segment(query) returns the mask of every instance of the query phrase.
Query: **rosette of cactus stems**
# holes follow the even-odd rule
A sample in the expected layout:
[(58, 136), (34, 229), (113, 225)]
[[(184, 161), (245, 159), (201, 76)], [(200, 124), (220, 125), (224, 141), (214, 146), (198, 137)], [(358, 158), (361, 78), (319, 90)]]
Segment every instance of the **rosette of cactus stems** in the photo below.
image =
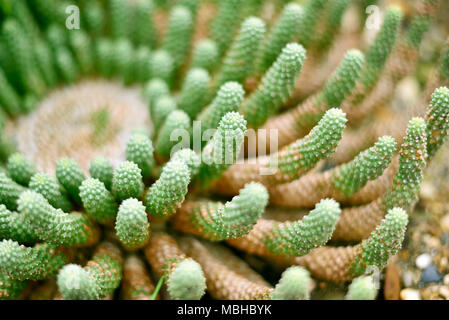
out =
[(12, 240), (4, 240), (0, 242), (0, 274), (6, 275), (9, 279), (22, 281), (27, 280), (39, 280), (48, 278), (56, 274), (59, 269), (66, 263), (67, 255), (55, 246), (45, 243), (37, 244), (32, 247), (27, 247)]
[(263, 219), (259, 219), (254, 227), (248, 234), (238, 238), (228, 240), (228, 244), (252, 254), (265, 255), (302, 256), (316, 248), (324, 245), (331, 237), (340, 216), (341, 210), (339, 204), (332, 199), (323, 199), (318, 203), (312, 211), (301, 220), (280, 223), (274, 220)]
[(264, 75), (255, 91), (247, 98), (240, 108), (240, 112), (244, 114), (249, 126), (255, 127), (259, 127), (265, 123), (270, 116), (276, 113), (281, 105), (286, 102), (290, 95), (295, 83), (296, 79), (300, 73), (305, 59), (306, 51), (301, 45), (294, 43), (289, 43), (283, 48), (281, 53), (273, 64)]
[(318, 161), (325, 158), (334, 152), (339, 142), (347, 120), (345, 114), (339, 109), (334, 108), (327, 111), (319, 122), (310, 132), (307, 136), (292, 143), (281, 149), (280, 151), (269, 156), (263, 156), (252, 159), (250, 158), (244, 162), (235, 164), (226, 171), (215, 184), (214, 190), (223, 194), (233, 195), (248, 182), (253, 181), (259, 182), (263, 184), (269, 189), (273, 186), (280, 183), (285, 183), (296, 179), (314, 167)]
[(172, 221), (174, 228), (184, 232), (200, 236), (212, 240), (216, 241), (240, 237), (249, 232), (261, 216), (268, 202), (268, 193), (264, 187), (257, 183), (249, 183), (240, 192), (240, 194), (225, 204), (218, 202), (210, 202), (192, 201), (184, 202), (179, 211), (173, 218)]
[(268, 283), (257, 273), (250, 268), (248, 264), (236, 256), (228, 249), (217, 244), (198, 240), (193, 238), (183, 237), (179, 239), (179, 244), (186, 253), (197, 261), (201, 266), (205, 274), (208, 293), (215, 299), (236, 300), (265, 300), (274, 299), (278, 300), (291, 299), (307, 299), (309, 294), (311, 280), (306, 270), (294, 266), (286, 270), (283, 274), (278, 284), (274, 288)]
[(152, 297), (155, 290), (155, 287), (151, 279), (144, 263), (141, 258), (133, 254), (126, 258), (123, 264), (123, 277), (122, 282), (121, 295), (124, 300), (153, 300)]
[(122, 270), (123, 260), (121, 251), (117, 246), (110, 242), (102, 242), (97, 248), (91, 260), (88, 261), (85, 267), (74, 264), (67, 264), (59, 272), (57, 278), (58, 287), (64, 299), (71, 300), (96, 300), (101, 299), (113, 293), (118, 287), (122, 278)]
[(199, 300), (204, 294), (206, 287), (206, 283), (202, 268), (196, 261), (188, 257), (181, 249), (174, 238), (163, 232), (158, 232), (153, 234), (148, 245), (144, 250), (145, 255), (152, 268), (163, 280), (172, 299), (179, 300)]
[(24, 191), (18, 200), (18, 210), (20, 214), (24, 215), (24, 222), (28, 224), (38, 238), (51, 244), (73, 246), (89, 246), (97, 242), (99, 235), (99, 230), (87, 216), (81, 213), (75, 212), (69, 214), (64, 212), (60, 209), (56, 209), (50, 205), (46, 199), (40, 194), (34, 191)]
[[(317, 173), (309, 173), (292, 182), (275, 186), (269, 190), (273, 204), (286, 207), (300, 208), (312, 206), (321, 199), (328, 197), (340, 201), (348, 202), (351, 197), (366, 186), (369, 181), (373, 181), (382, 175), (390, 164), (396, 149), (396, 142), (391, 136), (385, 136), (378, 139), (374, 146), (360, 153), (351, 161), (347, 163), (326, 171)], [(369, 186), (363, 192), (368, 193), (371, 187), (373, 195), (378, 195), (374, 187)]]

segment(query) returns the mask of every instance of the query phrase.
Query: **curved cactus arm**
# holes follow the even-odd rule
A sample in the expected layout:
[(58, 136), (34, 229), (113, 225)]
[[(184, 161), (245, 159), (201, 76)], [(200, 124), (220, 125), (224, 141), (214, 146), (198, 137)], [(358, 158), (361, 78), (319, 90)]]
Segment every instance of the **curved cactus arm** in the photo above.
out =
[(449, 131), (449, 89), (446, 87), (440, 87), (435, 90), (432, 95), (430, 104), (426, 114), (427, 145), (427, 151), (429, 159), (430, 160), (445, 141)]
[(38, 244), (33, 247), (26, 247), (12, 240), (4, 240), (0, 242), (0, 272), (15, 280), (41, 280), (53, 276), (65, 264), (67, 259), (66, 255), (59, 250), (55, 246), (43, 243), (44, 244)]
[(246, 100), (242, 105), (240, 109), (241, 113), (245, 115), (249, 125), (255, 127), (259, 127), (265, 123), (268, 117), (276, 113), (281, 105), (286, 102), (290, 96), (297, 78), (301, 71), (305, 58), (306, 51), (301, 45), (294, 43), (289, 43), (283, 48), (281, 53), (273, 64), (263, 77), (257, 88)]
[(54, 208), (59, 208), (65, 212), (69, 212), (73, 206), (68, 197), (67, 193), (63, 189), (56, 179), (49, 175), (44, 173), (36, 173), (31, 179), (29, 186), (30, 189), (35, 191), (43, 195)]
[(26, 190), (24, 187), (16, 183), (3, 172), (0, 172), (0, 203), (4, 204), (8, 209), (13, 210), (17, 209), (17, 201), (21, 193)]
[(268, 194), (265, 188), (261, 184), (255, 183), (249, 183), (240, 192), (240, 194), (224, 205), (220, 203), (210, 202), (188, 202), (182, 206), (178, 214), (174, 216), (173, 223), (175, 228), (184, 232), (196, 234), (208, 239), (216, 241), (240, 237), (248, 233), (253, 227), (264, 211), (268, 201)]
[(155, 217), (167, 217), (175, 213), (183, 201), (188, 191), (188, 186), (190, 182), (190, 171), (187, 165), (183, 161), (177, 160), (171, 160), (162, 168), (162, 172), (159, 178), (149, 189), (145, 198), (145, 204), (149, 214)]
[(8, 157), (6, 168), (8, 169), (9, 175), (14, 181), (24, 186), (28, 186), (31, 178), (37, 171), (37, 170), (33, 162), (26, 157), (20, 153), (14, 153)]

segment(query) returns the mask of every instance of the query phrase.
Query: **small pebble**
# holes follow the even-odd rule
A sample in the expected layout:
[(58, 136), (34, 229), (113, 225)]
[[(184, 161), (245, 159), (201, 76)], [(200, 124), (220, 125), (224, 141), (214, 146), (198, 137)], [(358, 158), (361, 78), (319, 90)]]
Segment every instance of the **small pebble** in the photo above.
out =
[(449, 232), (449, 214), (444, 215), (440, 222), (441, 227), (444, 232)]
[(449, 286), (449, 274), (446, 274), (443, 279), (443, 284), (447, 286)]
[(422, 254), (417, 257), (415, 262), (417, 267), (421, 269), (424, 269), (428, 267), (432, 262), (432, 258), (429, 254), (425, 253), (423, 254)]
[(413, 282), (414, 277), (413, 273), (410, 271), (406, 271), (403, 273), (402, 280), (405, 287), (409, 287), (412, 286), (414, 281)]
[(421, 296), (419, 291), (414, 289), (408, 288), (401, 290), (400, 295), (401, 300), (421, 300)]
[(431, 265), (424, 269), (421, 275), (420, 283), (421, 285), (425, 285), (431, 283), (436, 283), (441, 282), (443, 277), (442, 276), (438, 271), (435, 265), (431, 264)]

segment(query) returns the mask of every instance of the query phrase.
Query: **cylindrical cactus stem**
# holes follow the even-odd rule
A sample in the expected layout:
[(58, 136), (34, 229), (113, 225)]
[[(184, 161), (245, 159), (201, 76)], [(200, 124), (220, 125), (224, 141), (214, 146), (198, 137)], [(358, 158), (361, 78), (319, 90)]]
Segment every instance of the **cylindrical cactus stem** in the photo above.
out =
[(148, 212), (151, 216), (158, 217), (167, 217), (175, 213), (182, 203), (188, 191), (188, 186), (190, 182), (191, 176), (190, 170), (185, 162), (180, 160), (172, 159), (162, 168), (162, 172), (159, 178), (149, 189), (145, 197), (145, 204)]
[(311, 279), (310, 274), (305, 268), (297, 266), (291, 266), (282, 273), (281, 278), (277, 285), (276, 285), (272, 295), (272, 300), (306, 300), (310, 299)]
[(59, 289), (64, 299), (71, 300), (96, 300), (104, 298), (112, 294), (119, 285), (122, 277), (122, 254), (119, 248), (110, 242), (102, 242), (97, 248), (92, 258), (83, 269), (80, 265), (69, 264), (59, 271), (57, 282)]
[(281, 105), (289, 98), (294, 86), (296, 79), (300, 73), (305, 59), (306, 53), (305, 49), (301, 45), (294, 43), (289, 43), (283, 48), (282, 52), (270, 68), (265, 74), (257, 88), (246, 100), (239, 109), (245, 116), (249, 125), (256, 128), (261, 126), (267, 121), (268, 117), (276, 113)]
[(43, 243), (41, 244), (37, 244), (33, 247), (26, 247), (12, 240), (3, 240), (0, 244), (0, 274), (6, 274), (10, 279), (19, 280), (41, 280), (53, 276), (65, 264), (67, 259), (66, 255), (55, 246)]
[(350, 285), (348, 289), (347, 295), (345, 296), (345, 300), (373, 300), (376, 298), (378, 289), (376, 287), (373, 277), (369, 276), (360, 276), (362, 277), (355, 278)]
[(118, 210), (115, 228), (117, 235), (121, 242), (128, 248), (136, 249), (144, 246), (148, 241), (150, 234), (150, 225), (148, 221), (147, 214), (145, 211), (145, 206), (138, 200), (134, 198), (129, 198), (122, 202)]
[(185, 7), (177, 5), (171, 9), (167, 30), (165, 37), (163, 41), (162, 48), (168, 52), (173, 57), (175, 70), (178, 70), (184, 63), (191, 46), (191, 42), (193, 33), (193, 17), (191, 11)]
[(159, 78), (165, 82), (171, 87), (172, 83), (173, 73), (175, 69), (175, 63), (173, 58), (168, 51), (162, 49), (158, 49), (152, 53), (150, 63), (149, 65), (150, 69), (150, 78)]
[(298, 37), (300, 43), (307, 47), (309, 46), (311, 42), (315, 40), (313, 36), (315, 34), (316, 30), (315, 30), (323, 11), (328, 3), (328, 0), (317, 0), (308, 2), (304, 8), (304, 12), (301, 19), (299, 24), (297, 33)]
[(234, 164), (239, 154), (244, 141), (244, 137), (246, 133), (246, 121), (242, 115), (236, 112), (227, 112), (221, 119), (219, 123), (218, 128), (215, 132), (212, 138), (205, 147), (202, 152), (202, 161), (199, 174), (199, 182), (202, 187), (209, 186), (211, 182), (219, 177), (228, 168), (233, 164)]
[(30, 180), (35, 173), (37, 173), (37, 170), (34, 164), (26, 157), (20, 153), (14, 153), (8, 157), (6, 167), (8, 170), (9, 176), (16, 182), (24, 186), (28, 186)]
[(160, 132), (161, 128), (164, 124), (167, 116), (177, 109), (177, 103), (175, 98), (170, 95), (165, 95), (156, 99), (154, 103), (151, 107), (151, 118), (154, 128), (156, 135)]
[(184, 111), (180, 110), (175, 110), (168, 114), (159, 132), (155, 148), (158, 155), (169, 158), (173, 147), (180, 143), (180, 138), (182, 139), (186, 134), (189, 135), (191, 128), (191, 122), (189, 117)]
[(35, 231), (30, 224), (25, 221), (24, 215), (14, 212), (9, 211), (5, 206), (6, 205), (0, 204), (0, 238), (5, 239), (10, 239), (16, 241), (20, 243), (32, 243), (37, 241), (38, 237)]
[(259, 219), (264, 211), (268, 201), (268, 194), (265, 188), (261, 185), (257, 183), (250, 183), (243, 188), (238, 195), (224, 205), (218, 202), (187, 202), (182, 205), (179, 211), (173, 218), (172, 222), (175, 228), (184, 232), (199, 235), (205, 238), (216, 241), (240, 237), (248, 233)]
[(307, 136), (294, 142), (268, 157), (262, 157), (247, 160), (243, 163), (238, 163), (230, 167), (221, 177), (217, 182), (215, 186), (215, 190), (220, 193), (231, 195), (235, 195), (245, 184), (251, 181), (259, 182), (265, 185), (268, 189), (280, 183), (285, 183), (296, 179), (314, 167), (318, 161), (327, 157), (334, 152), (340, 139), (347, 120), (344, 113), (339, 109), (334, 108), (327, 111), (323, 117)]
[(20, 98), (18, 94), (13, 87), (12, 87), (3, 71), (4, 70), (0, 70), (0, 102), (2, 103), (2, 107), (11, 115), (16, 115), (21, 113), (21, 103)]
[(429, 159), (430, 160), (441, 146), (446, 139), (449, 129), (449, 89), (446, 87), (440, 87), (433, 92), (431, 99), (431, 101), (426, 114), (427, 134), (427, 151)]
[(200, 264), (206, 277), (207, 291), (214, 299), (239, 300), (251, 300), (270, 299), (273, 289), (263, 278), (250, 268), (246, 263), (235, 256), (228, 250), (218, 245), (199, 241), (193, 238), (184, 237), (178, 242), (184, 251)]
[(79, 30), (74, 30), (68, 33), (68, 41), (80, 68), (80, 71), (84, 74), (88, 74), (92, 70), (94, 63), (94, 58), (91, 46), (92, 46), (91, 40), (88, 34), (87, 34), (81, 29)]
[(54, 244), (72, 246), (86, 246), (91, 245), (97, 241), (99, 236), (99, 230), (86, 215), (76, 212), (69, 214), (62, 211), (63, 210), (53, 208), (42, 195), (34, 191), (25, 191), (20, 196), (18, 203), (18, 211), (25, 216), (25, 222), (30, 224), (35, 231), (36, 235), (42, 240)]
[(17, 209), (17, 201), (21, 193), (26, 190), (24, 187), (16, 183), (3, 172), (0, 172), (0, 203), (4, 204), (8, 209), (13, 210)]
[(149, 137), (143, 134), (138, 133), (134, 133), (129, 139), (126, 146), (126, 159), (133, 162), (138, 165), (142, 172), (143, 179), (147, 177), (151, 174), (154, 167), (154, 159), (153, 155), (154, 149), (152, 143)]
[(349, 198), (363, 188), (370, 180), (373, 181), (382, 175), (382, 174), (391, 162), (394, 153), (396, 149), (396, 143), (394, 139), (388, 136), (384, 136), (379, 139), (374, 146), (362, 152), (350, 162), (324, 172), (314, 173), (309, 173), (290, 183), (277, 185), (269, 190), (271, 197), (271, 202), (277, 205), (298, 208), (309, 207), (321, 199), (328, 197), (332, 198), (338, 201), (343, 200), (347, 202)]
[(207, 70), (208, 72), (212, 72), (217, 64), (218, 58), (218, 48), (216, 42), (210, 39), (203, 39), (197, 43), (193, 51), (192, 56), (192, 62), (191, 64), (192, 68), (201, 68)]
[(325, 244), (331, 237), (341, 212), (341, 210), (338, 203), (331, 199), (322, 199), (310, 213), (301, 220), (293, 222), (289, 221), (281, 223), (273, 220), (259, 219), (255, 226), (250, 233), (240, 238), (233, 239), (229, 239), (228, 243), (237, 248), (253, 254), (262, 255), (302, 256), (308, 253), (314, 249)]
[(103, 157), (99, 156), (94, 158), (93, 158), (90, 164), (89, 171), (92, 178), (97, 179), (102, 182), (107, 189), (111, 190), (114, 169), (112, 165), (109, 160)]
[(132, 19), (132, 11), (131, 2), (124, 0), (108, 0), (107, 6), (108, 8), (111, 21), (111, 26), (112, 34), (115, 38), (128, 37), (130, 34), (132, 24), (133, 26)]
[(235, 81), (242, 84), (248, 76), (252, 74), (254, 67), (254, 61), (257, 56), (261, 41), (265, 33), (266, 27), (264, 21), (255, 17), (249, 17), (243, 22), (239, 33), (233, 42), (226, 55), (223, 61), (221, 68), (216, 77), (215, 86), (217, 88), (229, 81)]
[(122, 299), (127, 300), (151, 300), (155, 287), (151, 279), (144, 263), (137, 255), (129, 255), (125, 260), (123, 266), (123, 276), (121, 294)]
[(134, 16), (135, 22), (132, 35), (134, 40), (137, 44), (146, 44), (154, 47), (157, 39), (157, 35), (152, 15), (154, 10), (154, 4), (152, 0), (142, 0), (135, 4), (134, 11)]
[(165, 233), (159, 232), (153, 234), (148, 245), (144, 251), (147, 259), (153, 269), (160, 277), (164, 277), (167, 287), (169, 293), (172, 299), (176, 299), (199, 300), (204, 294), (206, 283), (203, 272), (200, 265), (195, 261), (187, 257), (172, 237)]
[(134, 197), (135, 198), (140, 198), (144, 190), (144, 185), (142, 179), (141, 169), (135, 163), (128, 161), (124, 161), (118, 165), (114, 172), (113, 176), (112, 187), (112, 191), (115, 196), (117, 201), (120, 202), (128, 198)]
[(266, 39), (263, 43), (262, 51), (260, 55), (260, 60), (258, 68), (262, 72), (268, 69), (273, 63), (286, 45), (291, 42), (297, 33), (299, 24), (303, 16), (303, 10), (301, 6), (295, 3), (288, 3), (283, 9), (281, 15), (277, 21), (272, 27)]
[(117, 204), (115, 200), (110, 191), (108, 191), (103, 183), (97, 179), (93, 178), (90, 178), (83, 181), (80, 187), (80, 195), (82, 202), (87, 214), (93, 219), (98, 222), (106, 224), (110, 224), (116, 216), (117, 212)]
[(171, 158), (172, 161), (180, 161), (185, 163), (190, 171), (190, 174), (191, 180), (199, 173), (201, 162), (200, 156), (190, 149), (184, 148), (174, 153)]
[(207, 71), (203, 69), (199, 68), (192, 68), (187, 74), (183, 82), (182, 88), (180, 93), (179, 102), (179, 109), (184, 110), (191, 119), (195, 119), (196, 116), (201, 112), (207, 101), (206, 99), (209, 92), (210, 77)]
[(68, 212), (74, 207), (69, 199), (67, 194), (65, 191), (55, 178), (47, 174), (43, 173), (36, 173), (31, 179), (29, 184), (29, 188), (43, 195), (54, 208), (58, 208), (65, 212)]
[(79, 188), (81, 184), (86, 178), (79, 165), (76, 161), (70, 158), (61, 158), (56, 165), (56, 176), (59, 182), (66, 190), (70, 195), (77, 203), (81, 204), (81, 200), (79, 194)]

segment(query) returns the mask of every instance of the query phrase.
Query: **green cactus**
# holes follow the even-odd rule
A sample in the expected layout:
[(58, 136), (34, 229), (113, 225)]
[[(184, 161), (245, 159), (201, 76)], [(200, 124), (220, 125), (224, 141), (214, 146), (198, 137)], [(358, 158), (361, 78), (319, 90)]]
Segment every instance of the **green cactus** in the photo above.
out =
[(23, 290), (25, 289), (27, 285), (27, 281), (20, 281), (12, 279), (6, 275), (2, 274), (0, 274), (0, 300), (13, 300), (18, 298)]
[(293, 41), (298, 32), (299, 25), (303, 17), (303, 10), (301, 6), (296, 3), (292, 2), (285, 6), (278, 20), (272, 28), (263, 44), (263, 48), (260, 55), (259, 71), (263, 72), (270, 68), (273, 63), (286, 45)]
[(178, 160), (170, 160), (162, 169), (159, 179), (150, 187), (145, 199), (145, 205), (149, 214), (155, 217), (167, 217), (173, 214), (184, 200), (184, 198), (187, 193), (190, 180), (190, 171), (186, 163)]
[(210, 39), (204, 39), (199, 41), (194, 48), (192, 55), (192, 68), (201, 68), (206, 70), (209, 72), (213, 71), (218, 61), (219, 55), (218, 48), (216, 42)]
[(12, 115), (18, 115), (21, 111), (21, 102), (19, 96), (15, 90), (8, 81), (3, 71), (0, 68), (0, 102), (2, 106), (5, 111)]
[(88, 74), (92, 70), (94, 63), (94, 59), (91, 40), (87, 34), (83, 30), (73, 30), (68, 33), (68, 37), (69, 43), (81, 72), (84, 74)]
[(150, 68), (151, 54), (151, 50), (146, 46), (142, 45), (135, 50), (135, 52), (132, 63), (132, 74), (136, 81), (141, 82), (147, 82), (150, 78)]
[(132, 22), (132, 12), (131, 3), (126, 0), (108, 0), (108, 7), (110, 19), (112, 35), (116, 38), (126, 37), (130, 35), (131, 28)]
[(293, 266), (288, 268), (282, 273), (281, 278), (274, 290), (272, 294), (272, 300), (310, 300), (310, 292), (311, 278), (309, 272), (304, 268), (297, 266)]
[(152, 47), (156, 44), (157, 36), (152, 16), (154, 8), (153, 0), (140, 0), (135, 4), (134, 13), (134, 26), (133, 35), (135, 43), (140, 44), (146, 44)]
[(427, 151), (427, 146), (426, 123), (422, 118), (417, 117), (411, 119), (408, 124), (407, 132), (400, 150), (399, 164), (399, 168), (394, 178), (392, 187), (385, 194), (382, 201), (386, 209), (391, 209), (394, 207), (399, 207), (408, 210), (417, 200), (420, 184), (423, 178), (423, 171), (426, 165)]
[(346, 300), (374, 300), (377, 295), (377, 289), (373, 280), (372, 276), (362, 276), (354, 279), (351, 283), (348, 289), (347, 295), (345, 297)]
[[(264, 211), (268, 201), (268, 193), (263, 185), (256, 183), (250, 183), (240, 190), (240, 194), (224, 205), (216, 202), (208, 202), (196, 204), (191, 213), (190, 222), (202, 236), (211, 240), (218, 241), (227, 239), (240, 237), (248, 233), (253, 227)], [(206, 211), (207, 215), (204, 214)]]
[(297, 33), (300, 43), (307, 48), (312, 41), (314, 40), (313, 36), (315, 33), (316, 27), (328, 1), (329, 0), (316, 0), (312, 1), (308, 1), (304, 8), (304, 12), (301, 19), (299, 24)]
[(173, 57), (174, 69), (177, 70), (184, 64), (191, 45), (193, 30), (193, 19), (191, 11), (182, 6), (176, 6), (171, 9), (169, 20), (165, 37), (163, 41), (162, 48), (168, 52)]
[(283, 48), (282, 52), (271, 67), (265, 74), (257, 88), (247, 99), (241, 107), (240, 110), (246, 117), (249, 126), (258, 127), (265, 123), (268, 117), (276, 113), (282, 103), (286, 102), (292, 91), (297, 78), (301, 71), (303, 63), (305, 59), (305, 50), (302, 46), (295, 43), (289, 43)]
[(177, 109), (177, 104), (176, 99), (169, 95), (164, 95), (157, 99), (151, 109), (152, 120), (154, 127), (156, 133), (158, 133), (165, 122), (168, 115)]
[(150, 64), (150, 76), (153, 78), (159, 78), (165, 82), (170, 85), (172, 84), (172, 80), (173, 74), (175, 70), (175, 63), (174, 59), (169, 52), (163, 49), (158, 49), (152, 53)]
[(437, 151), (446, 140), (448, 134), (449, 128), (449, 89), (446, 87), (440, 87), (435, 90), (432, 95), (430, 104), (426, 114), (427, 138), (427, 151), (429, 159), (433, 157)]
[(207, 71), (203, 69), (195, 68), (197, 69), (191, 69), (187, 74), (183, 82), (182, 88), (180, 94), (178, 105), (179, 109), (184, 111), (191, 119), (194, 119), (202, 110), (206, 103), (206, 99), (209, 89), (210, 77)]
[(383, 136), (376, 142), (374, 146), (362, 152), (350, 162), (341, 166), (342, 167), (334, 172), (332, 179), (333, 186), (340, 192), (346, 196), (349, 197), (362, 188), (369, 180), (374, 180), (381, 175), (390, 163), (396, 148), (396, 142), (391, 136)]
[(162, 79), (158, 78), (154, 78), (146, 83), (143, 89), (143, 94), (144, 98), (149, 104), (152, 118), (154, 118), (153, 106), (158, 99), (162, 97), (170, 94), (170, 90), (168, 84)]
[(37, 171), (35, 165), (26, 157), (20, 153), (15, 153), (8, 157), (6, 166), (8, 170), (9, 176), (16, 182), (24, 186), (28, 186), (31, 178)]
[(33, 228), (41, 240), (54, 244), (71, 246), (86, 245), (95, 240), (98, 237), (97, 230), (90, 220), (85, 215), (78, 213), (74, 213), (68, 214), (59, 209), (54, 209), (42, 195), (34, 191), (24, 191), (21, 195), (18, 201), (18, 211), (25, 216), (24, 220)]
[(327, 157), (334, 152), (340, 140), (347, 121), (345, 113), (339, 109), (334, 108), (327, 111), (315, 127), (311, 130), (307, 136), (294, 142), (282, 149), (276, 154), (270, 157), (270, 167), (277, 167), (284, 176), (282, 179), (285, 182), (291, 181), (299, 177), (304, 169), (310, 169), (315, 166), (318, 161)]
[(363, 242), (361, 253), (356, 258), (351, 267), (352, 274), (357, 275), (361, 275), (372, 270), (369, 268), (374, 268), (383, 269), (389, 261), (390, 257), (396, 254), (401, 247), (403, 241), (408, 220), (408, 215), (402, 208), (392, 208), (376, 229), (372, 232), (369, 238)]
[(59, 182), (77, 203), (81, 203), (81, 200), (79, 196), (79, 188), (81, 184), (85, 179), (85, 176), (80, 167), (78, 163), (74, 160), (70, 158), (60, 158), (56, 165), (56, 176)]
[[(191, 132), (190, 118), (184, 111), (178, 110), (174, 110), (167, 116), (164, 123), (160, 129), (157, 140), (156, 145), (156, 153), (160, 155), (165, 157), (169, 157), (173, 147), (180, 142), (179, 138), (183, 139), (175, 132), (178, 130), (182, 130), (181, 134), (185, 132)], [(177, 137), (176, 141), (172, 135), (173, 133)]]
[(59, 208), (65, 212), (69, 212), (73, 207), (66, 193), (56, 179), (47, 174), (43, 173), (37, 173), (33, 175), (30, 181), (29, 188), (39, 193), (44, 196), (51, 205), (55, 208)]
[(13, 210), (17, 209), (17, 201), (20, 195), (25, 189), (24, 187), (16, 183), (3, 172), (0, 172), (0, 203), (4, 204), (8, 209)]
[(220, 56), (226, 51), (237, 29), (241, 19), (241, 11), (243, 8), (243, 0), (224, 0), (219, 2), (217, 13), (215, 17), (212, 22), (210, 30), (211, 36), (213, 40), (217, 43), (218, 50)]
[(112, 187), (112, 191), (116, 198), (119, 203), (126, 199), (132, 197), (136, 198), (140, 198), (144, 190), (144, 185), (142, 179), (141, 169), (134, 163), (129, 161), (124, 161), (118, 165), (114, 172), (113, 176)]
[(23, 281), (24, 280), (38, 280), (45, 279), (54, 275), (66, 262), (67, 256), (56, 248), (57, 247), (43, 243), (44, 244), (38, 244), (33, 247), (26, 247), (12, 240), (4, 240), (0, 242), (0, 274), (6, 274), (10, 279)]
[(105, 186), (100, 180), (94, 178), (90, 178), (83, 181), (80, 187), (80, 197), (87, 214), (96, 221), (103, 223), (108, 223), (112, 221), (115, 217), (117, 213), (117, 205), (110, 191), (107, 190)]
[(104, 183), (105, 187), (109, 190), (111, 190), (113, 175), (114, 168), (113, 167), (109, 160), (101, 156), (96, 156), (98, 157), (93, 158), (90, 164), (89, 171), (90, 174), (92, 178), (95, 178)]
[(330, 239), (340, 216), (341, 210), (339, 204), (332, 199), (322, 199), (311, 212), (300, 221), (281, 223), (276, 224), (265, 237), (264, 241), (268, 250), (277, 255), (282, 254), (288, 256), (301, 256), (306, 254), (315, 248), (322, 246)]
[(145, 245), (150, 235), (149, 227), (150, 225), (148, 221), (147, 214), (145, 211), (145, 206), (138, 199), (130, 198), (121, 203), (118, 212), (115, 226), (116, 234), (122, 243), (131, 248), (138, 248)]
[(246, 122), (243, 116), (236, 112), (228, 112), (221, 119), (217, 129), (212, 138), (203, 150), (202, 159), (202, 163), (200, 168), (199, 181), (204, 187), (209, 185), (211, 181), (217, 178), (230, 166), (234, 163), (240, 151), (246, 132)]
[(2, 203), (0, 206), (0, 238), (6, 239), (10, 239), (16, 241), (20, 243), (32, 243), (39, 239), (31, 226), (26, 222), (24, 216), (16, 212), (12, 212), (7, 209)]
[(127, 143), (125, 153), (126, 151), (126, 159), (138, 165), (142, 172), (143, 179), (144, 178), (148, 177), (151, 173), (154, 167), (154, 160), (153, 153), (154, 149), (151, 141), (148, 136), (138, 133), (134, 133), (130, 138)]
[(189, 168), (190, 172), (191, 179), (196, 176), (199, 172), (201, 161), (200, 157), (193, 150), (186, 148), (179, 150), (172, 155), (171, 160), (176, 161), (178, 160), (184, 162), (187, 166)]
[(241, 83), (252, 73), (254, 65), (254, 61), (257, 55), (261, 41), (264, 36), (266, 28), (265, 23), (261, 19), (254, 17), (249, 17), (244, 21), (238, 34), (228, 51), (224, 59), (220, 70), (216, 78), (215, 85), (217, 89), (227, 82), (234, 81)]
[(225, 114), (229, 112), (237, 111), (241, 103), (242, 103), (245, 92), (243, 88), (239, 83), (235, 82), (228, 82), (221, 86), (219, 90), (214, 99), (209, 106), (205, 109), (197, 116), (197, 120), (201, 121), (201, 131), (204, 132), (209, 129), (214, 129), (218, 127), (220, 121)]
[(176, 266), (173, 271), (168, 271), (166, 276), (167, 280), (167, 289), (171, 297), (176, 300), (199, 300), (204, 294), (206, 286), (204, 274), (200, 266), (196, 261), (189, 259), (184, 259), (176, 264)]

